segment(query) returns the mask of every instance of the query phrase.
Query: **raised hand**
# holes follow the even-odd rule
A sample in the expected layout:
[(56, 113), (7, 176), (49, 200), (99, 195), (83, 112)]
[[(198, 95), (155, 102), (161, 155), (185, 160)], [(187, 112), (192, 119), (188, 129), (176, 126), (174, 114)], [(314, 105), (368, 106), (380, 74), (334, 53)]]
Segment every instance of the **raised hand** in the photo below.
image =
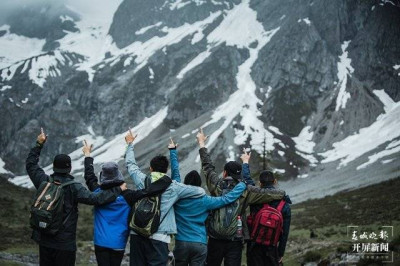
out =
[(129, 144), (131, 143), (136, 139), (137, 135), (138, 134), (133, 134), (131, 128), (129, 128), (127, 135), (125, 137), (126, 143)]
[(251, 156), (251, 152), (247, 153), (245, 148), (243, 148), (243, 153), (240, 158), (242, 161), (242, 163), (247, 163), (248, 165)]
[(37, 138), (37, 142), (40, 144), (44, 144), (46, 142), (47, 138), (47, 136), (44, 131), (42, 127), (41, 129), (41, 133), (40, 133)]
[(205, 143), (208, 138), (209, 137), (205, 135), (202, 128), (200, 128), (200, 129), (196, 136), (198, 144), (199, 144), (200, 148), (201, 148), (205, 147)]
[(176, 149), (178, 145), (178, 143), (175, 144), (172, 138), (170, 136), (170, 141), (168, 145), (168, 148), (171, 149)]
[(121, 191), (125, 191), (127, 188), (126, 183), (124, 183), (120, 185)]
[(90, 157), (90, 154), (92, 150), (93, 146), (93, 144), (89, 145), (85, 139), (83, 142), (83, 146), (84, 145), (82, 149), (82, 150), (85, 156), (86, 157)]

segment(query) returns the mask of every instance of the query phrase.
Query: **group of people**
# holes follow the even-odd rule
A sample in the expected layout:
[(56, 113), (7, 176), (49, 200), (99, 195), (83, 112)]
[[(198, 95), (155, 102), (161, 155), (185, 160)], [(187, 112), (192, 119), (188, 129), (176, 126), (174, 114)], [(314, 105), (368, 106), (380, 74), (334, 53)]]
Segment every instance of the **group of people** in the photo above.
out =
[[(36, 200), (31, 211), (32, 238), (39, 244), (39, 253), (40, 265), (74, 265), (76, 257), (76, 233), (78, 214), (78, 203), (94, 205), (94, 241), (96, 258), (98, 265), (120, 265), (122, 261), (129, 236), (130, 236), (130, 265), (167, 265), (169, 260), (169, 245), (174, 236), (175, 244), (173, 252), (175, 265), (241, 265), (243, 245), (247, 242), (247, 265), (278, 265), (282, 263), (290, 226), (290, 199), (283, 191), (276, 188), (276, 179), (272, 171), (261, 171), (258, 187), (251, 178), (249, 165), (250, 155), (245, 150), (241, 157), (242, 164), (235, 161), (225, 163), (221, 178), (216, 171), (205, 144), (208, 139), (201, 128), (197, 135), (202, 170), (210, 196), (203, 190), (201, 176), (195, 169), (185, 175), (182, 184), (178, 158), (178, 147), (171, 138), (168, 144), (171, 168), (171, 176), (167, 175), (169, 161), (166, 156), (158, 155), (150, 160), (149, 175), (143, 173), (136, 162), (134, 144), (136, 136), (130, 129), (125, 137), (127, 145), (125, 159), (127, 170), (137, 190), (128, 189), (116, 162), (108, 162), (103, 164), (98, 178), (95, 174), (93, 165), (94, 160), (91, 156), (92, 146), (84, 140), (84, 176), (87, 188), (75, 180), (71, 173), (71, 159), (68, 155), (60, 154), (53, 158), (53, 174), (49, 176), (38, 165), (40, 153), (46, 141), (47, 137), (42, 129), (35, 146), (29, 153), (26, 163), (27, 172), (37, 190)], [(144, 235), (131, 226), (139, 202), (149, 197), (159, 197), (159, 213), (157, 226), (151, 236)], [(33, 220), (32, 216), (43, 215), (43, 208), (51, 211), (55, 198), (63, 194), (62, 213), (56, 230), (50, 231), (47, 222)], [(53, 185), (63, 193), (55, 192), (55, 196), (49, 196)], [(249, 206), (250, 214), (245, 218)], [(46, 205), (45, 201), (52, 203)]]

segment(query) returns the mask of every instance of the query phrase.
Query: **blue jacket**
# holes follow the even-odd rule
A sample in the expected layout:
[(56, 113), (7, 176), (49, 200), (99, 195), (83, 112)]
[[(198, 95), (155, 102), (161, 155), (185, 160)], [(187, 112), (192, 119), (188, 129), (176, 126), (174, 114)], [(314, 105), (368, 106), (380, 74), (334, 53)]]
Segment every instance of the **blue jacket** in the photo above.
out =
[[(162, 221), (156, 234), (165, 234), (169, 235), (177, 233), (177, 229), (174, 210), (173, 206), (178, 200), (186, 198), (196, 198), (204, 196), (206, 194), (203, 188), (185, 185), (180, 183), (173, 180), (169, 187), (165, 191), (161, 196), (161, 219)], [(140, 189), (144, 188), (144, 181), (146, 176), (140, 169), (137, 164), (134, 153), (134, 148), (132, 144), (129, 144), (127, 148), (126, 154), (125, 158), (128, 171), (129, 174), (137, 188)]]
[[(94, 207), (94, 244), (103, 247), (120, 250), (124, 250), (126, 245), (129, 234), (128, 223), (128, 219), (131, 208), (135, 202), (145, 197), (159, 194), (171, 183), (170, 179), (163, 178), (153, 183), (146, 189), (136, 191), (127, 189), (121, 193), (114, 202), (104, 205)], [(93, 162), (93, 158), (89, 157), (86, 157), (84, 162), (85, 168), (84, 178), (89, 189), (95, 193), (98, 193), (103, 190), (107, 190), (113, 187), (120, 185), (120, 182), (115, 184), (108, 184), (100, 186), (98, 183), (98, 178), (94, 173)]]
[[(246, 188), (245, 184), (241, 182), (230, 192), (223, 196), (219, 197), (213, 197), (206, 195), (202, 197), (194, 199), (187, 199), (179, 200), (175, 205), (175, 213), (178, 232), (176, 240), (188, 242), (194, 242), (207, 244), (207, 233), (205, 223), (210, 210), (216, 209), (220, 208), (237, 200)], [(181, 182), (179, 170), (179, 164), (176, 149), (170, 149), (171, 173), (172, 179)]]
[[(128, 216), (131, 208), (126, 201), (123, 196), (119, 196), (115, 201), (106, 205), (100, 206), (95, 207), (94, 212), (94, 244), (96, 245), (113, 249), (117, 249), (124, 250), (126, 245), (129, 234), (128, 223)], [(98, 193), (102, 190), (98, 187), (94, 192)]]

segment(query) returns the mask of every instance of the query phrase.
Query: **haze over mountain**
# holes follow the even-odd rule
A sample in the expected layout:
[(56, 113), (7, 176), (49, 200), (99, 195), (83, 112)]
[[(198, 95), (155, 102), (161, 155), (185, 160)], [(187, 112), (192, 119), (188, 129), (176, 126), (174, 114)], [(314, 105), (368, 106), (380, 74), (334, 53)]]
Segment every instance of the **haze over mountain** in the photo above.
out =
[(81, 177), (83, 168), (81, 141), (86, 139), (95, 146), (94, 157), (97, 164), (112, 160), (122, 161), (125, 150), (124, 135), (129, 125), (139, 134), (136, 147), (139, 164), (146, 168), (150, 158), (159, 153), (167, 154), (166, 146), (170, 135), (178, 142), (182, 174), (200, 167), (195, 135), (200, 126), (209, 136), (208, 146), (220, 170), (225, 161), (238, 158), (243, 147), (251, 147), (253, 154), (253, 171), (257, 171), (264, 140), (270, 157), (269, 165), (289, 181), (280, 183), (297, 200), (326, 195), (342, 190), (363, 186), (399, 176), (400, 166), (400, 4), (396, 1), (335, 1), (321, 0), (299, 1), (290, 0), (274, 1), (245, 0), (241, 1), (168, 0), (164, 1), (113, 0), (28, 1), (6, 1), (0, 15), (0, 117), (2, 126), (0, 138), (0, 172), (16, 184), (28, 187), (32, 186), (24, 171), (24, 160), (41, 126), (47, 130), (49, 139), (40, 161), (50, 173), (52, 157), (57, 153), (69, 153), (73, 159), (74, 175)]

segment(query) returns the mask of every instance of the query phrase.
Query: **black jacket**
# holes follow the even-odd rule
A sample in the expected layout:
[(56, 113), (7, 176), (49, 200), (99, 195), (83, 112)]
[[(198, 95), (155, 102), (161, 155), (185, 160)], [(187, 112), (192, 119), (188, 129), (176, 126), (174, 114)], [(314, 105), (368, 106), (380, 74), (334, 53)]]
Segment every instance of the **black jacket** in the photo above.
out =
[[(279, 257), (283, 257), (284, 255), (289, 233), (291, 220), (291, 209), (290, 204), (293, 204), (292, 203), (288, 195), (284, 195), (286, 196), (282, 199), (286, 202), (285, 203), (284, 207), (282, 208), (283, 224), (283, 231), (279, 239), (278, 250)], [(250, 208), (250, 212), (253, 214), (257, 213), (263, 207), (263, 203), (258, 205), (251, 205)], [(280, 200), (275, 200), (271, 202), (270, 201), (269, 205), (274, 208), (277, 208), (280, 202)], [(276, 188), (273, 186), (268, 186), (265, 188), (274, 189)]]
[[(63, 188), (65, 195), (64, 200), (63, 217), (64, 221), (68, 217), (64, 225), (56, 235), (47, 235), (35, 230), (33, 231), (32, 238), (34, 240), (40, 245), (51, 248), (65, 250), (76, 251), (76, 232), (78, 216), (78, 203), (81, 203), (91, 205), (100, 205), (109, 203), (115, 200), (121, 192), (120, 187), (115, 187), (109, 190), (98, 193), (92, 193), (80, 183), (76, 183)], [(39, 187), (42, 182), (48, 182), (49, 177), (38, 164), (42, 145), (37, 144), (36, 147), (32, 148), (26, 160), (26, 169), (29, 176), (36, 189)], [(63, 174), (55, 173), (51, 176), (56, 180), (62, 183), (73, 180), (75, 178), (68, 174)]]

